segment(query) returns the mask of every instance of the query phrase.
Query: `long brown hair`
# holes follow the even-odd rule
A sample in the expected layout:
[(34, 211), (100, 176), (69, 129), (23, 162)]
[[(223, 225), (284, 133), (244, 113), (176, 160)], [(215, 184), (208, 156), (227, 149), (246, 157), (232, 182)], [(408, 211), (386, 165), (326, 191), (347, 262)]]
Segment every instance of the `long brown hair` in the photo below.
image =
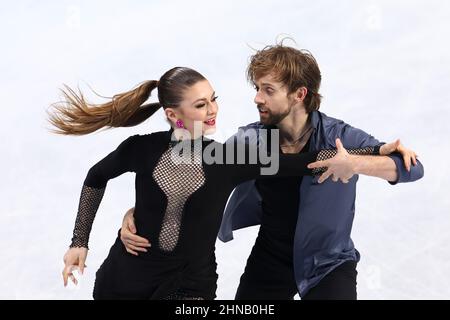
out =
[[(64, 85), (65, 89), (61, 89), (64, 100), (60, 102), (52, 104), (49, 112), (49, 122), (57, 129), (51, 130), (56, 133), (67, 135), (82, 135), (91, 133), (103, 128), (126, 127), (134, 126), (140, 124), (152, 115), (161, 107), (165, 108), (170, 107), (174, 108), (178, 107), (183, 98), (183, 91), (200, 81), (206, 78), (198, 72), (192, 69), (184, 67), (176, 67), (167, 71), (159, 80), (150, 80), (142, 82), (136, 88), (126, 92), (117, 94), (112, 97), (110, 101), (102, 104), (91, 104), (86, 101), (81, 91), (76, 92), (68, 86)], [(148, 99), (155, 88), (158, 88), (158, 98), (159, 102), (142, 105)]]
[(322, 96), (319, 92), (321, 81), (321, 73), (316, 60), (310, 52), (306, 50), (299, 50), (291, 47), (283, 46), (282, 41), (279, 45), (267, 46), (261, 50), (257, 51), (250, 59), (249, 65), (247, 69), (247, 79), (254, 84), (256, 80), (273, 72), (276, 79), (286, 85), (289, 93), (295, 92), (299, 87), (307, 87), (307, 94), (304, 101), (306, 112), (309, 113), (320, 108)]

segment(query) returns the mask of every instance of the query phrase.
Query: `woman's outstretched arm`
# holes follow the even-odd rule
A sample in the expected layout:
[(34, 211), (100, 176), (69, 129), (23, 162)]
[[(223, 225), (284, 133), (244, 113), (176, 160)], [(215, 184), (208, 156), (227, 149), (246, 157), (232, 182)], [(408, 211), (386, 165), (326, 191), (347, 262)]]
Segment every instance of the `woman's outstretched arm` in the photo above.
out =
[(121, 143), (118, 148), (96, 164), (89, 171), (84, 181), (80, 197), (77, 215), (71, 243), (64, 257), (65, 267), (63, 271), (63, 276), (64, 284), (66, 287), (69, 276), (76, 285), (77, 282), (73, 275), (72, 271), (77, 268), (83, 273), (88, 247), (89, 237), (95, 217), (105, 191), (107, 182), (112, 179), (126, 172), (135, 170), (134, 141), (137, 136), (133, 136)]
[[(332, 166), (335, 177), (345, 182), (355, 173), (353, 171), (354, 167), (353, 158), (337, 157), (340, 154), (338, 149), (326, 149), (318, 151), (294, 154), (281, 154), (278, 151), (269, 155), (261, 154), (259, 149), (246, 144), (245, 148), (241, 147), (241, 151), (245, 149), (245, 159), (247, 162), (239, 164), (238, 156), (239, 152), (239, 146), (234, 149), (234, 164), (226, 164), (231, 170), (231, 176), (235, 179), (234, 183), (238, 184), (248, 180), (254, 179), (275, 177), (290, 176), (318, 175), (327, 173), (327, 167), (321, 167), (309, 168), (308, 164), (315, 162), (328, 160), (327, 165)], [(340, 151), (352, 155), (379, 155), (379, 147), (367, 147), (365, 148), (352, 149)], [(255, 160), (251, 162), (252, 157)]]
[(128, 171), (134, 171), (133, 141), (136, 139), (136, 135), (127, 139), (119, 145), (117, 149), (112, 152), (92, 167), (89, 171), (83, 184), (79, 202), (78, 211), (74, 229), (72, 241), (70, 247), (83, 247), (88, 248), (89, 236), (95, 216), (104, 194), (106, 187), (108, 181)]

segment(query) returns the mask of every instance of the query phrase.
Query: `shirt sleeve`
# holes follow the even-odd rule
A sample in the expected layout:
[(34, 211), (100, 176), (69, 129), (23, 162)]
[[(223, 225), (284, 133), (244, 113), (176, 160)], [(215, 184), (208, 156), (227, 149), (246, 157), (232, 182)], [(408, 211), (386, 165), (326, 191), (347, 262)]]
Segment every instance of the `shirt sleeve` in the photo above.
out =
[(81, 192), (76, 220), (70, 247), (83, 247), (88, 248), (88, 243), (90, 234), (95, 217), (105, 191), (107, 182), (112, 179), (126, 172), (135, 171), (135, 152), (134, 152), (137, 136), (132, 136), (124, 141), (112, 152), (92, 167), (89, 171), (84, 182)]

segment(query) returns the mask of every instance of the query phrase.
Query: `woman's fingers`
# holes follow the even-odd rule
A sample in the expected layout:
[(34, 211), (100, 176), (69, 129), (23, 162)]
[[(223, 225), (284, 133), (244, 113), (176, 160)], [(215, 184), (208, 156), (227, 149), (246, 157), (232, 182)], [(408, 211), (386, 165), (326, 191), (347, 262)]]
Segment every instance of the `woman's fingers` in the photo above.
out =
[(68, 278), (68, 272), (67, 274), (66, 269), (65, 267), (62, 273), (64, 286), (65, 287), (67, 286)]
[(69, 248), (65, 254), (63, 259), (64, 261), (64, 268), (62, 273), (64, 286), (67, 286), (69, 278), (76, 286), (78, 282), (73, 273), (73, 269), (78, 269), (81, 275), (86, 267), (85, 263), (88, 249), (83, 247), (75, 248)]
[(69, 277), (76, 286), (78, 283), (77, 279), (76, 279), (72, 273), (69, 275)]
[(380, 149), (380, 155), (388, 155), (394, 152), (399, 148), (400, 144), (400, 140), (398, 138), (396, 141), (382, 145)]
[(63, 277), (64, 286), (67, 286), (68, 282), (68, 279), (72, 272), (71, 273), (72, 267), (73, 266), (68, 265), (67, 264), (64, 268), (62, 273)]
[(85, 257), (82, 255), (81, 255), (79, 260), (79, 264), (78, 267), (80, 271), (80, 272), (82, 276), (84, 271), (85, 265), (85, 263), (86, 257)]
[(411, 158), (409, 154), (408, 153), (404, 153), (406, 154), (403, 154), (404, 163), (406, 168), (408, 172), (410, 172), (411, 162)]
[(383, 155), (388, 155), (394, 152), (395, 151), (395, 147), (394, 143), (390, 143), (383, 145), (380, 149), (380, 154)]
[(410, 172), (411, 168), (411, 164), (415, 166), (416, 164), (417, 166), (417, 160), (418, 156), (413, 150), (406, 148), (402, 145), (401, 146), (400, 140), (396, 140), (398, 141), (398, 145), (397, 150), (402, 156), (404, 161), (404, 164), (408, 172)]
[(394, 141), (393, 143), (389, 143), (386, 148), (386, 153), (389, 154), (390, 154), (396, 150), (396, 146)]
[(70, 278), (76, 285), (77, 283), (77, 281), (75, 277), (74, 278), (72, 271), (77, 266), (71, 265), (65, 267), (62, 273), (63, 277), (64, 286), (66, 287), (68, 283), (68, 279)]
[(415, 167), (417, 164), (417, 156), (415, 152), (411, 153), (414, 154), (412, 156), (412, 160)]

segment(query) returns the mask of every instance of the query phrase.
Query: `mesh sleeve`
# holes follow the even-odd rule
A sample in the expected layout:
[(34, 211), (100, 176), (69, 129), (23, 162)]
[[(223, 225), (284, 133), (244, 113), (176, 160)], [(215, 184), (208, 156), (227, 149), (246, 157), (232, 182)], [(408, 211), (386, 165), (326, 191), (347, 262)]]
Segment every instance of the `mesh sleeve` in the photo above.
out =
[(89, 187), (83, 184), (83, 186), (80, 198), (78, 212), (73, 233), (72, 241), (70, 247), (83, 247), (88, 248), (89, 237), (95, 216), (104, 194), (105, 188), (100, 188), (100, 189)]
[[(377, 147), (371, 147), (352, 149), (347, 149), (347, 152), (352, 155), (379, 155), (379, 146), (375, 146)], [(332, 158), (337, 154), (337, 150), (335, 149), (326, 149), (322, 150), (318, 153), (316, 161), (320, 161), (325, 160)], [(318, 175), (324, 173), (327, 169), (326, 167), (323, 167), (319, 168), (314, 168), (312, 171), (313, 175)]]

